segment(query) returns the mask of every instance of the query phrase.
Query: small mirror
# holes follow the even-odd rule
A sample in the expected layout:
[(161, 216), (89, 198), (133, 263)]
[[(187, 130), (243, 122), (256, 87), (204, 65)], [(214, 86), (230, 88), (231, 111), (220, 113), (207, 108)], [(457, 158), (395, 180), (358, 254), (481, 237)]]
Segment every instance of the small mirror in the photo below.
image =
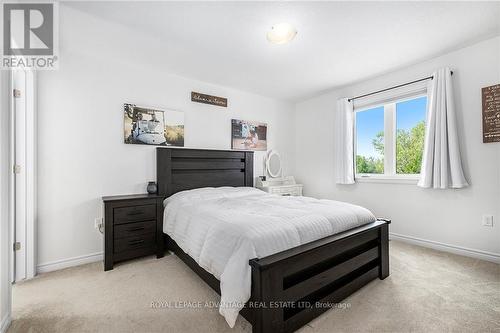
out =
[(267, 157), (266, 163), (266, 167), (268, 175), (273, 178), (277, 178), (281, 176), (282, 171), (281, 160), (280, 155), (275, 151), (270, 151)]

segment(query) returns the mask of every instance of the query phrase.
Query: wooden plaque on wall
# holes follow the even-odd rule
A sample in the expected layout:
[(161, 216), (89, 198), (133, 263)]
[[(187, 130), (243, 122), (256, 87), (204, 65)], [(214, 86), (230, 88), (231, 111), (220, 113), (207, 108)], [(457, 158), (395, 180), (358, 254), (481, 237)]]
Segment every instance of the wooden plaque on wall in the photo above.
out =
[(227, 98), (209, 95), (196, 92), (191, 92), (191, 101), (205, 104), (209, 104), (223, 107), (227, 107)]
[(483, 127), (483, 143), (500, 142), (500, 84), (499, 84), (483, 88), (482, 89), (482, 105)]

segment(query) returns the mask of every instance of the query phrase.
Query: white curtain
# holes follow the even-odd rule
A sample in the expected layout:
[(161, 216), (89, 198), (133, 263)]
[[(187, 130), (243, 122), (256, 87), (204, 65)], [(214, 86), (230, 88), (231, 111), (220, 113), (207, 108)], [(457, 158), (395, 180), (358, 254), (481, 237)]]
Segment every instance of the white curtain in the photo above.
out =
[(450, 68), (442, 68), (433, 74), (433, 79), (429, 82), (427, 119), (424, 150), (420, 178), (418, 186), (426, 188), (436, 188), (440, 189), (451, 188), (461, 188), (469, 185), (464, 176), (460, 155), (459, 142), (457, 130), (455, 108), (453, 99), (452, 78)]
[(354, 147), (353, 130), (354, 122), (353, 103), (346, 98), (342, 98), (337, 101), (337, 109), (335, 115), (335, 124), (334, 128), (335, 134), (335, 150), (334, 159), (336, 183), (339, 184), (354, 184), (354, 160), (353, 151)]

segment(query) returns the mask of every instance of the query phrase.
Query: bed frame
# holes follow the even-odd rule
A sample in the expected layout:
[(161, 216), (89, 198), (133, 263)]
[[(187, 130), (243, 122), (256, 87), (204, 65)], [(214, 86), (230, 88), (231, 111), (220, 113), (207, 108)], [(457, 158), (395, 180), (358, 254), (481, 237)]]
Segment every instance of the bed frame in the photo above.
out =
[[(389, 274), (388, 220), (377, 220), (375, 222), (324, 238), (263, 258), (250, 260), (252, 276), (251, 298), (240, 314), (251, 323), (254, 333), (283, 332), (293, 332), (376, 278), (385, 279)], [(157, 179), (159, 194), (167, 197), (179, 191), (210, 186), (253, 186), (253, 152), (191, 149), (157, 148)], [(220, 294), (220, 282), (211, 274), (203, 269), (166, 234), (167, 246), (211, 287)]]

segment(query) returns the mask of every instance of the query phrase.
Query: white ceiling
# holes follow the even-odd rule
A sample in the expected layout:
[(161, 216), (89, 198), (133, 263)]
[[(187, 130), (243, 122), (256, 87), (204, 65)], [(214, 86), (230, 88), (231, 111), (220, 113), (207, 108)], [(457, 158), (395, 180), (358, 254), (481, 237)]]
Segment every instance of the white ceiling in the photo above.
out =
[[(355, 82), (442, 54), (446, 52), (489, 37), (500, 34), (500, 2), (280, 2), (87, 2), (83, 3), (73, 2), (66, 5), (89, 14), (117, 23), (125, 25), (156, 38), (164, 45), (162, 58), (173, 70), (174, 74), (249, 91), (274, 98), (295, 101), (317, 94), (325, 90)], [(289, 22), (297, 28), (298, 34), (291, 43), (284, 45), (272, 45), (266, 39), (266, 32), (274, 23)]]

